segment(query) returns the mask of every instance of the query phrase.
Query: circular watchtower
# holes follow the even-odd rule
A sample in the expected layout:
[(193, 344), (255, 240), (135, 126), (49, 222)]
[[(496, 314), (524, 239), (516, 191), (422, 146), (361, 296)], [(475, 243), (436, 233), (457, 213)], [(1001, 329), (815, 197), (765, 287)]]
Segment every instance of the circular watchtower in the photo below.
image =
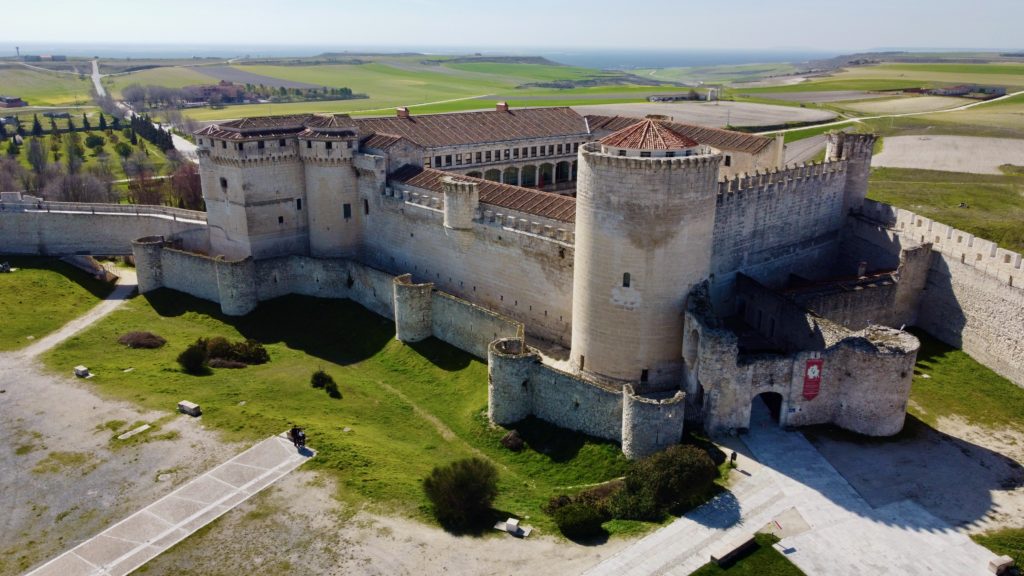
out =
[(639, 391), (678, 387), (682, 377), (682, 316), (685, 297), (692, 286), (709, 276), (720, 156), (677, 131), (670, 123), (648, 119), (580, 148), (577, 195), (571, 362), (582, 372), (607, 380), (636, 384)]

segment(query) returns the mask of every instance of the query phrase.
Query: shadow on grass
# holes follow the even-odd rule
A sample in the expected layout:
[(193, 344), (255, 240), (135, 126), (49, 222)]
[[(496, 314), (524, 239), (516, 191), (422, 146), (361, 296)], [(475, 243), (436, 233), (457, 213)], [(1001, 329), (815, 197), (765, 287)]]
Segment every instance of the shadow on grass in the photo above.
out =
[(601, 441), (578, 432), (568, 430), (549, 423), (532, 416), (506, 428), (517, 430), (529, 449), (546, 456), (554, 462), (563, 463), (573, 460), (589, 440)]
[(9, 256), (0, 254), (0, 262), (7, 262), (14, 268), (25, 270), (31, 269), (52, 271), (61, 275), (85, 289), (93, 296), (98, 299), (105, 299), (114, 289), (115, 284), (96, 279), (91, 275), (54, 257), (34, 256)]
[(406, 344), (436, 366), (446, 371), (453, 372), (462, 370), (469, 366), (473, 359), (473, 356), (435, 338), (431, 337), (423, 341)]
[[(381, 351), (394, 337), (394, 327), (391, 321), (375, 314), (350, 300), (321, 299), (302, 296), (287, 296), (260, 303), (256, 310), (243, 317), (226, 316), (222, 313), (218, 304), (167, 289), (160, 289), (143, 295), (159, 316), (174, 317), (190, 314), (206, 315), (231, 326), (246, 338), (256, 340), (264, 344), (280, 343), (314, 357), (341, 365), (348, 365), (369, 359)], [(435, 343), (434, 356), (452, 366), (457, 360), (445, 358), (441, 343)], [(425, 345), (423, 349), (430, 349), (432, 345)]]

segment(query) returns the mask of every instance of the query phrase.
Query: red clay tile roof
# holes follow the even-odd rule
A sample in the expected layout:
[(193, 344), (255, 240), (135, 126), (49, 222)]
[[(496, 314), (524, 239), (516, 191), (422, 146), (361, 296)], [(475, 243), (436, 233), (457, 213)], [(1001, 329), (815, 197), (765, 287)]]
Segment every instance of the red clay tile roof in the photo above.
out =
[(509, 141), (513, 140), (589, 134), (584, 117), (567, 107), (549, 108), (515, 109), (507, 111), (490, 111), (412, 116), (405, 118), (394, 117), (378, 118), (360, 118), (355, 120), (361, 134), (374, 134), (379, 133), (401, 136), (414, 143), (426, 148)]
[(576, 201), (572, 197), (515, 186), (433, 169), (425, 169), (410, 165), (406, 165), (391, 175), (391, 179), (414, 187), (439, 193), (443, 191), (443, 178), (451, 176), (459, 180), (478, 183), (479, 200), (482, 204), (486, 204), (569, 223), (575, 222)]
[(677, 133), (666, 123), (649, 119), (645, 119), (605, 137), (600, 142), (605, 145), (620, 148), (647, 150), (677, 150), (698, 147), (698, 143), (690, 138)]
[[(772, 138), (726, 130), (666, 121), (662, 122), (671, 127), (672, 131), (689, 138), (701, 144), (707, 145), (722, 150), (743, 152), (753, 154), (759, 154), (773, 142)], [(609, 116), (589, 115), (585, 117), (592, 131), (604, 130), (617, 131), (639, 122), (637, 118), (618, 116)]]
[(382, 150), (386, 150), (401, 141), (403, 137), (394, 135), (378, 133), (362, 140), (361, 147)]

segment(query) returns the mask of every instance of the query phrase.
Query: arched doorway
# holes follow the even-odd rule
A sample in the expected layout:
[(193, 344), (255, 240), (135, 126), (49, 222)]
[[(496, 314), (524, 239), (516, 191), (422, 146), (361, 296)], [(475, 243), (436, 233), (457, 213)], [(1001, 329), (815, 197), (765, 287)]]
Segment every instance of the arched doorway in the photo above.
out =
[(526, 187), (535, 187), (537, 184), (537, 167), (532, 165), (527, 165), (522, 168), (520, 185)]
[(504, 170), (502, 177), (502, 182), (506, 184), (519, 185), (519, 172), (518, 168), (514, 167), (509, 167)]
[(538, 187), (542, 188), (553, 184), (554, 170), (554, 165), (549, 163), (545, 163), (540, 166), (539, 170), (537, 186)]
[(501, 182), (501, 171), (497, 169), (490, 169), (485, 172), (484, 177), (487, 180), (497, 182)]
[(571, 177), (571, 164), (567, 161), (559, 161), (555, 167), (555, 183), (563, 183), (569, 181)]
[(759, 420), (762, 422), (769, 420), (776, 425), (780, 424), (783, 406), (783, 398), (781, 394), (777, 392), (763, 392), (755, 397), (752, 402), (751, 419), (751, 427), (755, 426), (755, 420)]

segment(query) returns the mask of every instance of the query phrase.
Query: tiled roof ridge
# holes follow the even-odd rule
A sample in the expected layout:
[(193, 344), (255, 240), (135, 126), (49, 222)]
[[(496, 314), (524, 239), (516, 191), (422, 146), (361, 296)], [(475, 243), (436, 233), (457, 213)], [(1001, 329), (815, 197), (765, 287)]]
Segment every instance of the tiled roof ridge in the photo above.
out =
[(623, 148), (653, 150), (673, 150), (691, 148), (698, 146), (698, 142), (677, 132), (668, 124), (658, 120), (644, 119), (603, 138), (600, 142), (605, 145)]

